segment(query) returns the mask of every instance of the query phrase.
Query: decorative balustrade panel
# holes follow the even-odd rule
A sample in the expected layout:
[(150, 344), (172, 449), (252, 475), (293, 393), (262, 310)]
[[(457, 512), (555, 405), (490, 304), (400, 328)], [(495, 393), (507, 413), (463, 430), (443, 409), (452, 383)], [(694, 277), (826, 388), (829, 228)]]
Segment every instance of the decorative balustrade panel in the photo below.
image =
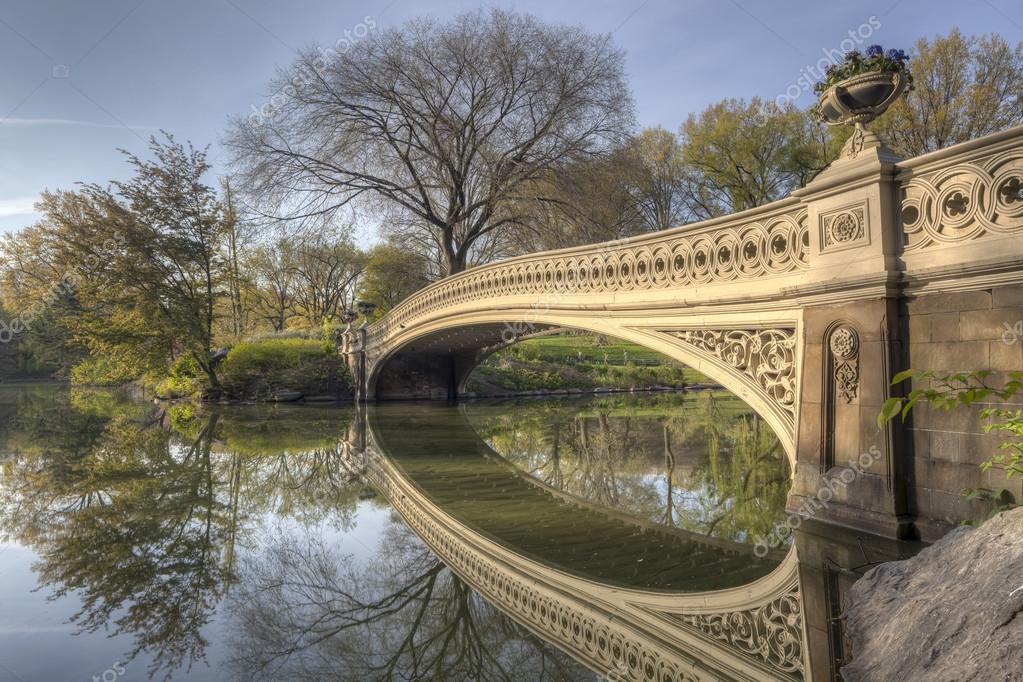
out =
[(902, 186), (901, 214), (906, 253), (930, 247), (975, 240), (988, 236), (1023, 232), (1023, 150), (998, 151), (967, 163), (955, 163), (953, 156), (948, 166), (910, 177)]
[(682, 287), (753, 279), (802, 270), (809, 267), (809, 238), (806, 208), (787, 207), (758, 217), (703, 229), (698, 226), (656, 234), (646, 238), (600, 244), (590, 247), (514, 259), (476, 268), (444, 280), (410, 297), (368, 330), (372, 342), (378, 342), (414, 319), (448, 307), (506, 296), (530, 295), (540, 297), (545, 303), (555, 304), (560, 296)]

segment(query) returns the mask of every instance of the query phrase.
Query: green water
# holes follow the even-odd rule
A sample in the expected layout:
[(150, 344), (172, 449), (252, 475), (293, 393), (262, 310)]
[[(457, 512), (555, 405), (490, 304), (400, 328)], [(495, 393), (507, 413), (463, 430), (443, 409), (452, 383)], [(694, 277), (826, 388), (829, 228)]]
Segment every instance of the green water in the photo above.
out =
[[(0, 386), (0, 680), (186, 680), (453, 679), (563, 680), (596, 679), (585, 667), (489, 603), (438, 559), (345, 456), (359, 416), (353, 408), (300, 406), (203, 408), (188, 404), (160, 406), (111, 391), (71, 391), (61, 386)], [(430, 500), (459, 523), (528, 560), (603, 584), (681, 593), (738, 586), (771, 572), (782, 554), (757, 559), (751, 541), (782, 520), (788, 473), (784, 455), (767, 426), (739, 401), (723, 395), (660, 395), (574, 399), (372, 406), (362, 422), (382, 452)]]

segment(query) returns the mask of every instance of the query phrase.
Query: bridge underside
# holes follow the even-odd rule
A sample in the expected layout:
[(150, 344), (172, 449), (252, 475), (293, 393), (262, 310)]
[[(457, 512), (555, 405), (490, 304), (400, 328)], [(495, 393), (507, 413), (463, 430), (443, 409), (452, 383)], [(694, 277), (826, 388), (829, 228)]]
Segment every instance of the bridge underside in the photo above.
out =
[[(465, 383), (474, 368), (489, 354), (515, 340), (511, 327), (505, 323), (485, 323), (451, 328), (432, 332), (415, 339), (379, 363), (379, 368), (368, 382), (368, 391), (377, 400), (402, 400), (419, 399), (454, 400), (464, 389)], [(548, 325), (533, 325), (531, 333), (555, 328)]]

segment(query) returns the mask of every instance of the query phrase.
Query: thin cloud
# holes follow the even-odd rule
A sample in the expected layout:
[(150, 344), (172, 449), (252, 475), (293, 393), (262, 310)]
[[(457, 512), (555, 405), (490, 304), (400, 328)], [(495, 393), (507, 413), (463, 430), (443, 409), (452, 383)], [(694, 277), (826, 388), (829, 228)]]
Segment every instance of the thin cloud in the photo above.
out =
[(29, 215), (37, 213), (34, 208), (34, 203), (38, 200), (38, 196), (29, 196), (10, 199), (0, 199), (0, 217), (6, 217), (24, 215)]
[[(0, 119), (0, 127), (8, 126), (13, 127), (70, 126), (110, 129), (122, 129), (126, 126), (116, 123), (104, 123), (91, 121), (71, 119), (49, 118), (12, 118)], [(154, 129), (144, 126), (131, 126), (135, 129), (148, 130)]]

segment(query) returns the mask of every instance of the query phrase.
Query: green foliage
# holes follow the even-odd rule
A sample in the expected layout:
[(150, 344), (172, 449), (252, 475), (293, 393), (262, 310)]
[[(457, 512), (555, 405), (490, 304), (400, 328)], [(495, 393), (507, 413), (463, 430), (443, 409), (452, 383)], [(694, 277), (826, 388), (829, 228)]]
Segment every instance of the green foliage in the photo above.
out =
[(158, 396), (165, 398), (181, 398), (193, 395), (204, 386), (202, 369), (191, 355), (182, 355), (172, 364), (166, 377), (156, 384), (155, 391)]
[(359, 290), (359, 299), (375, 302), (377, 306), (374, 317), (378, 318), (413, 293), (429, 284), (429, 263), (418, 253), (385, 242), (373, 248), (370, 252)]
[(132, 362), (132, 358), (112, 355), (101, 356), (88, 356), (72, 368), (70, 375), (71, 383), (75, 385), (106, 386), (117, 386), (127, 384), (139, 378), (145, 369)]
[[(1005, 401), (1019, 394), (1023, 388), (1023, 371), (1006, 372), (1005, 380), (998, 385), (990, 383), (993, 372), (985, 371), (938, 374), (929, 370), (909, 369), (898, 373), (892, 379), (893, 386), (909, 381), (915, 386), (926, 385), (909, 391), (906, 396), (889, 398), (883, 405), (877, 420), (879, 429), (898, 415), (904, 420), (921, 399), (936, 408), (948, 411), (981, 403), (992, 397)], [(982, 471), (1001, 470), (1006, 478), (1023, 477), (1023, 412), (1002, 407), (984, 407), (980, 412), (980, 418), (986, 422), (983, 426), (985, 433), (999, 432), (1009, 439), (999, 445), (1000, 452), (994, 454), (980, 465)], [(1006, 502), (1005, 492), (980, 488), (966, 490), (967, 498), (991, 499), (996, 501), (995, 511), (1016, 505)]]
[(841, 63), (832, 65), (827, 68), (825, 80), (815, 85), (815, 92), (822, 93), (842, 81), (857, 75), (868, 73), (902, 73), (908, 79), (909, 89), (913, 88), (912, 76), (907, 67), (906, 62), (909, 58), (904, 51), (893, 49), (886, 52), (878, 45), (868, 47), (866, 55), (854, 50), (847, 53)]
[(492, 387), (507, 392), (542, 390), (613, 388), (637, 388), (659, 386), (674, 386), (707, 381), (702, 375), (656, 352), (635, 344), (583, 334), (550, 336), (525, 340), (490, 356), (471, 376), (468, 386), (469, 391), (485, 393)]
[(349, 374), (329, 341), (303, 338), (271, 338), (237, 343), (229, 352), (220, 369), (224, 389), (230, 396), (260, 399), (271, 398), (277, 391), (292, 390), (310, 394), (336, 394), (350, 392), (352, 383)]
[(691, 170), (690, 186), (692, 193), (690, 200), (697, 209), (698, 217), (712, 217), (756, 207), (781, 198), (810, 180), (839, 154), (839, 141), (817, 124), (808, 113), (789, 104), (783, 107), (754, 98), (749, 101), (730, 99), (713, 104), (698, 115), (692, 113), (681, 127), (682, 160)]
[(870, 126), (897, 153), (906, 157), (916, 156), (1003, 130), (1023, 122), (1023, 43), (1012, 45), (999, 35), (965, 36), (956, 28), (947, 35), (918, 39), (911, 52), (913, 70), (915, 77), (915, 92), (895, 102), (888, 111)]

